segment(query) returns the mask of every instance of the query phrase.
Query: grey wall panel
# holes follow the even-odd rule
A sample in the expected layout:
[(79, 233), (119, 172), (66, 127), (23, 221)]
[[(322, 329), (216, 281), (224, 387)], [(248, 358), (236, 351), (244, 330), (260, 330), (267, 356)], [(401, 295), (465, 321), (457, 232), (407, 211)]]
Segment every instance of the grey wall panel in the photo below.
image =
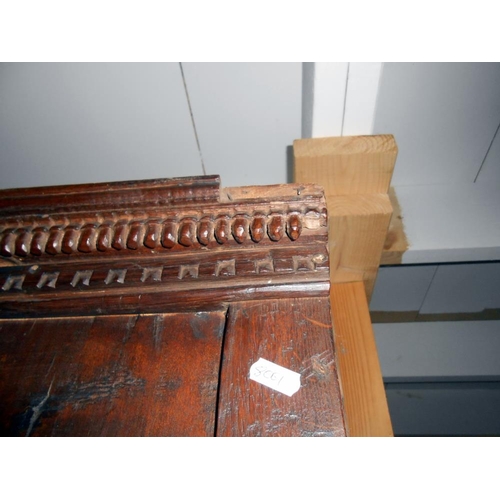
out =
[(202, 170), (178, 63), (1, 63), (0, 68), (0, 188), (138, 179), (179, 176), (202, 175)]
[(500, 380), (500, 321), (445, 321), (441, 322), (381, 323), (373, 325), (383, 377), (386, 382), (429, 380), (475, 380), (479, 379)]
[(445, 313), (480, 312), (486, 309), (495, 309), (500, 308), (500, 263), (469, 263), (465, 264), (458, 264), (440, 265), (435, 275), (420, 311), (422, 314)]
[(464, 182), (473, 182), (483, 160), (500, 121), (500, 63), (386, 63), (383, 68), (375, 117), (374, 134), (387, 133), (394, 134), (399, 147), (399, 152), (392, 185), (445, 184)]
[(291, 166), (291, 151), (287, 152), (294, 140), (301, 137), (302, 63), (184, 63), (183, 67), (205, 166), (208, 174), (220, 174), (223, 186), (255, 185), (283, 183), (290, 179), (288, 172)]
[(392, 267), (380, 267), (378, 273), (373, 294), (371, 299), (370, 306), (370, 311), (419, 311), (436, 270), (437, 266), (433, 265), (417, 266), (408, 266), (400, 265)]
[(478, 176), (476, 182), (483, 184), (494, 183), (500, 184), (500, 130), (498, 130), (492, 143)]
[(386, 392), (393, 428), (395, 436), (500, 436), (500, 383), (494, 382), (467, 382), (469, 383), (386, 384)]

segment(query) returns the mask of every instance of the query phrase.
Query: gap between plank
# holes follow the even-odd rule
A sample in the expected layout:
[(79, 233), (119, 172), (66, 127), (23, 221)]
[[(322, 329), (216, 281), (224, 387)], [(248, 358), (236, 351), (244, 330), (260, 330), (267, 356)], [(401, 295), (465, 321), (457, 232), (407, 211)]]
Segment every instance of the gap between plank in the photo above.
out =
[(207, 175), (203, 159), (202, 153), (198, 136), (195, 122), (191, 104), (189, 95), (182, 64), (183, 63), (179, 62), (180, 69), (183, 83), (186, 96), (190, 114), (193, 128), (200, 158), (202, 169), (203, 175)]

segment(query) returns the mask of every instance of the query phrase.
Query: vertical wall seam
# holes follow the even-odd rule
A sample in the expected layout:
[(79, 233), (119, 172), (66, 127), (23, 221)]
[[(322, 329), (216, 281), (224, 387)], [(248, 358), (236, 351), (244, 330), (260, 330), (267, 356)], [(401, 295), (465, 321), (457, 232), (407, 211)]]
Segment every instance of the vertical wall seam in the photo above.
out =
[(182, 63), (179, 61), (180, 70), (185, 92), (189, 110), (192, 124), (196, 141), (197, 147), (199, 153), (200, 159), (203, 175), (207, 175), (200, 144), (192, 108), (189, 95), (186, 81), (183, 69)]
[(375, 100), (375, 104), (373, 112), (371, 127), (369, 132), (370, 136), (374, 134), (375, 125), (375, 121), (378, 109), (379, 103), (379, 96), (382, 79), (382, 75), (384, 70), (384, 64), (386, 64), (382, 62), (381, 64), (378, 78), (377, 89)]
[(491, 141), (477, 173), (473, 181), (475, 184), (483, 167), (487, 158), (491, 148), (499, 131), (500, 127), (500, 122)]
[(345, 87), (344, 100), (343, 112), (342, 116), (341, 133), (340, 135), (343, 136), (344, 128), (344, 123), (346, 111), (347, 97), (348, 90), (349, 76), (350, 63), (347, 63), (346, 83)]
[(416, 319), (418, 322), (418, 316), (420, 315), (421, 311), (422, 308), (425, 303), (426, 298), (431, 288), (436, 275), (440, 267), (438, 263), (430, 281), (430, 283), (427, 289), (420, 305), (418, 309), (418, 311)]

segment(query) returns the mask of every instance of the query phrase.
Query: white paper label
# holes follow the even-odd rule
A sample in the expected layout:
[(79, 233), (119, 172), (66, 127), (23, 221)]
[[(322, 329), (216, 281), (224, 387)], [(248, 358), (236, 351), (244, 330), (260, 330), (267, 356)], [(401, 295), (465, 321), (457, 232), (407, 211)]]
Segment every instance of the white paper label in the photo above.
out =
[(261, 384), (278, 391), (290, 397), (300, 389), (300, 374), (261, 358), (250, 367), (250, 379)]

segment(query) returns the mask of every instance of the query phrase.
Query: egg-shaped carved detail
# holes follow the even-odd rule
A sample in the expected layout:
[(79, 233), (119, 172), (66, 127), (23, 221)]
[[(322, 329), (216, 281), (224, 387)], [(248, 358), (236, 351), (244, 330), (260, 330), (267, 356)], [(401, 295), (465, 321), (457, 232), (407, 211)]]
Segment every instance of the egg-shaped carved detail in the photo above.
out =
[(232, 234), (234, 239), (239, 243), (243, 243), (247, 239), (248, 235), (249, 222), (245, 216), (236, 216), (233, 221), (232, 226)]
[(197, 233), (197, 238), (200, 244), (204, 246), (207, 246), (213, 238), (212, 238), (214, 227), (213, 221), (209, 217), (205, 217), (200, 220), (198, 224)]
[(0, 229), (0, 256), (9, 257), (16, 255), (20, 257), (65, 254), (104, 252), (115, 250), (139, 251), (169, 249), (179, 250), (183, 247), (193, 248), (208, 247), (230, 244), (257, 243), (267, 239), (277, 243), (284, 238), (295, 242), (306, 231), (317, 230), (326, 225), (326, 214), (310, 209), (304, 213), (291, 208), (287, 211), (266, 213), (258, 211), (253, 213), (249, 212), (230, 213), (192, 214), (181, 217), (177, 215), (171, 218), (131, 219), (123, 218), (114, 221), (106, 220), (83, 223), (74, 221), (65, 225), (57, 224), (43, 226), (9, 227)]
[(62, 240), (61, 251), (66, 254), (70, 254), (78, 250), (78, 241), (80, 233), (79, 230), (80, 228), (77, 226), (69, 226), (64, 230), (64, 234)]
[(281, 240), (284, 235), (285, 231), (285, 223), (283, 215), (273, 215), (270, 219), (268, 226), (268, 232), (269, 238), (273, 241), (277, 241)]
[(289, 237), (293, 242), (298, 239), (300, 235), (302, 230), (302, 226), (300, 218), (298, 214), (291, 214), (288, 219), (286, 230)]
[(219, 244), (224, 244), (229, 241), (229, 237), (231, 233), (230, 226), (230, 222), (228, 217), (221, 217), (216, 220), (215, 226), (215, 238)]
[[(87, 224), (82, 227), (80, 235), (78, 246), (78, 251), (85, 253), (91, 253), (95, 248), (95, 244), (97, 236), (97, 229), (95, 224)], [(51, 237), (49, 237), (49, 241), (47, 245), (51, 242)]]
[(136, 250), (142, 246), (144, 230), (144, 224), (139, 221), (135, 221), (130, 224), (130, 228), (129, 233), (127, 239), (127, 248), (132, 250)]
[(98, 233), (96, 245), (98, 251), (104, 252), (111, 249), (112, 245), (112, 241), (113, 233), (112, 228), (110, 224), (104, 224), (99, 228)]
[(250, 225), (250, 231), (251, 239), (257, 243), (261, 241), (264, 237), (266, 233), (266, 219), (264, 215), (258, 215), (254, 216)]
[(163, 247), (168, 248), (172, 248), (176, 245), (177, 239), (178, 225), (176, 221), (168, 221), (163, 224), (163, 231), (161, 239), (161, 243)]
[(61, 227), (56, 226), (49, 229), (49, 236), (45, 248), (45, 252), (50, 255), (54, 255), (58, 254), (61, 250), (61, 245), (64, 234)]
[(13, 230), (7, 230), (9, 231), (4, 231), (1, 237), (0, 244), (0, 251), (1, 255), (7, 257), (11, 257), (15, 253), (16, 235)]
[(129, 229), (128, 223), (123, 221), (115, 225), (113, 238), (112, 241), (112, 247), (117, 250), (123, 250), (128, 246), (126, 245)]
[(180, 223), (178, 236), (178, 240), (180, 244), (186, 247), (192, 246), (194, 244), (196, 237), (196, 232), (195, 225), (194, 221), (190, 220), (185, 220)]
[(30, 245), (33, 235), (31, 231), (24, 229), (22, 229), (17, 237), (15, 248), (15, 254), (23, 257), (26, 256), (30, 253)]
[(31, 241), (30, 253), (36, 256), (40, 256), (43, 254), (48, 237), (48, 232), (44, 227), (39, 227), (33, 230), (33, 237)]
[(154, 249), (159, 245), (159, 243), (161, 232), (161, 224), (157, 221), (149, 221), (147, 224), (144, 240), (144, 244), (147, 248)]

